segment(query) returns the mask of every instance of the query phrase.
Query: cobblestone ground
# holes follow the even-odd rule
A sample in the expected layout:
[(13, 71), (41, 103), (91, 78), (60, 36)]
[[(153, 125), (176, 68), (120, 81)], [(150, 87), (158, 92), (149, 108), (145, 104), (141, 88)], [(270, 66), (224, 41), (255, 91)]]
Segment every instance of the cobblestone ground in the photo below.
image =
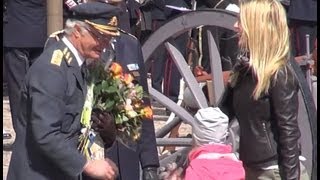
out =
[(11, 139), (7, 140), (3, 140), (3, 179), (5, 180), (6, 178), (7, 173), (11, 155), (11, 146), (15, 137), (15, 134), (12, 127), (10, 109), (9, 104), (8, 97), (3, 97), (3, 126), (6, 131), (10, 132), (13, 136)]
[[(6, 131), (10, 132), (13, 136), (11, 139), (7, 140), (3, 140), (3, 179), (6, 180), (6, 178), (8, 170), (11, 154), (11, 146), (14, 140), (15, 136), (15, 134), (13, 130), (12, 125), (10, 110), (8, 97), (7, 96), (3, 96), (3, 126)], [(182, 125), (179, 130), (179, 135), (181, 136), (185, 136), (192, 131), (190, 126), (186, 124), (182, 124)], [(156, 120), (155, 123), (155, 128), (156, 130), (163, 126), (165, 123), (165, 121)]]

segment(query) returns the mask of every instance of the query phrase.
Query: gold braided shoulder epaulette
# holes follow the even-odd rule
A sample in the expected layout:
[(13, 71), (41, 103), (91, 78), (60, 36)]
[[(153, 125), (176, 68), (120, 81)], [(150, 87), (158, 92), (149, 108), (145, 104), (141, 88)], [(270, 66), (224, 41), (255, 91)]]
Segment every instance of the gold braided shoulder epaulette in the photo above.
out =
[(46, 47), (48, 42), (50, 38), (54, 38), (57, 40), (55, 41), (60, 41), (60, 37), (58, 35), (65, 32), (63, 31), (65, 30), (59, 30), (61, 31), (52, 32), (54, 33), (50, 34), (45, 43), (44, 47)]
[(60, 34), (65, 32), (63, 31), (65, 30), (60, 30), (55, 32), (54, 32), (49, 35), (49, 37), (55, 37)]

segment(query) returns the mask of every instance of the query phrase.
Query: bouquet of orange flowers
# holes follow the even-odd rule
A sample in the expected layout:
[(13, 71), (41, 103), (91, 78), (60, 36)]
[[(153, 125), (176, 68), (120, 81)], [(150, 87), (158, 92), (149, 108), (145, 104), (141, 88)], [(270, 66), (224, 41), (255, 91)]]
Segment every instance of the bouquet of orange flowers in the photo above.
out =
[[(91, 113), (92, 109), (99, 109), (104, 112), (107, 112), (113, 115), (117, 131), (117, 140), (130, 147), (136, 143), (140, 136), (141, 126), (141, 120), (144, 118), (152, 119), (152, 110), (150, 106), (144, 105), (143, 98), (146, 96), (141, 86), (132, 82), (134, 78), (129, 74), (123, 73), (122, 68), (118, 63), (112, 63), (111, 66), (106, 69), (101, 63), (97, 62), (90, 67), (89, 71), (88, 86), (88, 90), (86, 99), (82, 114), (81, 121), (83, 128), (79, 146), (80, 151), (84, 153), (87, 157), (92, 159), (103, 158), (103, 144), (97, 133), (91, 128)], [(99, 155), (93, 151), (100, 151)], [(97, 143), (93, 142), (97, 141)]]

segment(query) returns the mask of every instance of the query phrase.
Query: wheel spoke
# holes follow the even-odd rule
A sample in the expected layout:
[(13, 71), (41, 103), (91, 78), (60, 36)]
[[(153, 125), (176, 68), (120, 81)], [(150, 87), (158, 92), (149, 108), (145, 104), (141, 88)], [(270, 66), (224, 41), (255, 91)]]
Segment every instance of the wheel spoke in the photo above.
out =
[(208, 88), (208, 90), (210, 90), (213, 95), (214, 96), (210, 96), (209, 95), (210, 99), (209, 101), (213, 103), (212, 105), (216, 107), (224, 91), (224, 87), (223, 78), (221, 61), (220, 54), (218, 50), (217, 46), (210, 31), (207, 31), (208, 39), (209, 50), (210, 60), (211, 71), (212, 81), (212, 88)]
[(204, 108), (208, 107), (207, 100), (199, 86), (199, 85), (187, 64), (186, 61), (182, 55), (173, 45), (168, 42), (166, 42), (165, 45), (167, 49), (175, 63), (180, 73), (187, 85), (190, 89), (193, 96), (199, 108)]

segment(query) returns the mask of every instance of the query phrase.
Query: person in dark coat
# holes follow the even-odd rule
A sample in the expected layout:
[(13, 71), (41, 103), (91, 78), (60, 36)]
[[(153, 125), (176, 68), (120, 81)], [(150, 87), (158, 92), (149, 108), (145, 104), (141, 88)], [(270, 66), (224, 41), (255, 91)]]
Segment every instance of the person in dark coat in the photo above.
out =
[[(238, 39), (235, 31), (224, 28), (213, 26), (204, 26), (201, 33), (202, 39), (202, 64), (201, 64), (205, 71), (209, 73), (211, 72), (210, 65), (209, 49), (208, 42), (207, 31), (209, 30), (212, 34), (220, 54), (221, 58), (222, 71), (227, 71), (231, 70), (235, 60), (238, 52), (238, 48), (237, 43)], [(221, 2), (219, 1), (205, 0), (207, 1), (200, 1), (197, 4), (197, 9), (201, 10), (202, 9), (227, 9), (228, 6), (232, 4), (234, 5), (235, 7), (239, 2), (233, 2), (233, 0), (226, 0)]]
[[(129, 19), (130, 27), (130, 31), (125, 30), (126, 29), (120, 28), (127, 32), (129, 32), (134, 35), (139, 39), (141, 31), (141, 26), (140, 28), (142, 17), (142, 13), (140, 9), (141, 6), (140, 3), (135, 0), (126, 0), (127, 10), (128, 8)], [(120, 21), (121, 23), (121, 20)]]
[[(110, 149), (105, 150), (108, 157), (116, 163), (119, 169), (119, 180), (139, 180), (140, 176), (139, 163), (143, 171), (143, 180), (157, 180), (157, 169), (159, 165), (158, 153), (157, 152), (154, 124), (152, 119), (143, 119), (142, 124), (142, 133), (136, 151), (128, 148), (116, 140), (114, 144)], [(146, 93), (148, 92), (147, 77), (143, 58), (140, 44), (138, 40), (132, 35), (123, 31), (122, 30), (119, 37), (116, 37), (115, 46), (115, 59), (123, 68), (124, 72), (129, 73), (135, 78), (135, 82), (141, 85)], [(147, 105), (150, 105), (150, 102), (149, 98), (145, 98), (144, 100)]]
[(13, 129), (16, 131), (19, 129), (18, 124), (19, 99), (20, 95), (20, 88), (27, 71), (36, 58), (42, 53), (44, 44), (47, 36), (46, 19), (46, 1), (42, 0), (34, 0), (30, 1), (18, 0), (13, 1), (7, 1), (6, 12), (4, 19), (3, 35), (4, 57), (4, 63), (8, 87), (8, 91), (10, 107), (12, 118)]
[[(85, 68), (87, 59), (99, 60), (102, 51), (106, 45), (106, 40), (111, 38), (112, 36), (119, 35), (116, 24), (105, 25), (111, 19), (119, 12), (118, 8), (105, 4), (88, 3), (81, 6), (72, 8), (75, 20), (68, 20), (66, 24), (66, 35), (62, 37), (61, 41), (53, 43), (43, 52), (30, 68), (27, 74), (21, 89), (20, 110), (18, 121), (16, 139), (13, 145), (12, 153), (7, 180), (49, 180), (78, 179), (82, 173), (92, 178), (101, 179), (115, 179), (117, 172), (115, 165), (109, 160), (93, 160), (87, 161), (85, 157), (77, 149), (81, 126), (80, 122), (80, 118), (83, 107), (86, 94), (86, 88), (85, 73), (82, 73), (81, 69)], [(104, 131), (100, 131), (101, 138), (103, 138)]]
[[(152, 79), (152, 87), (161, 92), (173, 101), (176, 102), (178, 101), (179, 92), (180, 88), (180, 83), (181, 76), (179, 71), (174, 62), (167, 52), (165, 48), (164, 43), (158, 47), (157, 51), (154, 52), (152, 56), (153, 60), (151, 69)], [(152, 23), (153, 29), (151, 30), (155, 31), (170, 19), (176, 16), (182, 12), (172, 9), (164, 6), (169, 5), (173, 6), (189, 8), (187, 4), (184, 0), (173, 0), (171, 1), (167, 0), (163, 1), (155, 1), (155, 7), (151, 11)], [(186, 48), (188, 40), (188, 33), (186, 32), (174, 38), (172, 42), (173, 44), (182, 54), (185, 58), (187, 55)], [(163, 88), (161, 87), (163, 82)]]
[(130, 9), (129, 2), (128, 0), (122, 0), (119, 2), (115, 3), (115, 5), (116, 5), (122, 9), (122, 11), (119, 16), (119, 22), (122, 22), (120, 23), (119, 24), (119, 28), (120, 28), (125, 31), (127, 32), (131, 32), (131, 22), (130, 24), (131, 17), (131, 13), (132, 12), (128, 11), (133, 9)]
[[(7, 23), (7, 10), (6, 12), (7, 6), (7, 0), (5, 0), (3, 3), (3, 24), (6, 23)], [(7, 132), (3, 127), (3, 139), (10, 139), (12, 137), (11, 133)], [(5, 74), (4, 72), (4, 79), (3, 77), (4, 83), (6, 83), (6, 79)], [(5, 70), (4, 68), (3, 70)]]
[[(166, 50), (164, 44), (161, 44), (153, 53), (151, 58), (152, 60), (151, 69), (151, 73), (152, 87), (158, 91), (161, 92), (174, 102), (177, 103), (180, 91), (180, 80), (182, 77), (177, 67), (172, 58)], [(149, 23), (146, 21), (145, 33), (142, 33), (142, 37), (141, 42), (144, 42), (150, 34), (148, 31), (150, 29), (154, 32), (159, 28), (166, 23), (168, 19), (171, 19), (181, 14), (181, 11), (166, 7), (168, 5), (179, 7), (189, 8), (188, 4), (183, 0), (149, 0), (152, 2), (147, 5), (141, 8), (146, 16), (149, 12)], [(186, 49), (188, 41), (188, 32), (185, 32), (175, 37), (172, 38), (171, 42), (181, 53), (186, 59), (187, 53)], [(178, 137), (178, 130), (180, 125), (177, 125), (170, 133), (169, 137)], [(167, 146), (163, 148), (163, 152), (168, 150), (170, 151), (174, 151), (174, 147)], [(166, 109), (166, 114), (169, 115), (170, 111)], [(149, 24), (152, 27), (148, 27)]]

